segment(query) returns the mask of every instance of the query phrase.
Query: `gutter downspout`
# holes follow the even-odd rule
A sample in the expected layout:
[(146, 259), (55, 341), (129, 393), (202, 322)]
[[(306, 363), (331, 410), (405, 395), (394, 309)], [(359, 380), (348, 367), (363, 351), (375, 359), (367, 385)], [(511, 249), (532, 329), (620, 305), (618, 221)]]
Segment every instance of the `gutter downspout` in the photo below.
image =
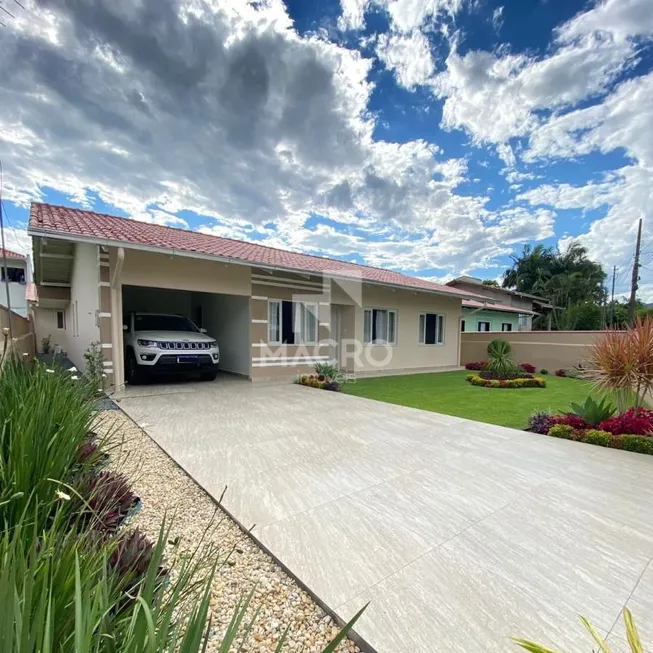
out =
[(125, 255), (124, 248), (118, 246), (116, 259), (110, 282), (111, 324), (114, 390), (120, 390), (124, 389), (124, 375), (123, 346), (122, 319), (120, 313), (121, 299), (120, 295), (121, 291), (121, 276)]

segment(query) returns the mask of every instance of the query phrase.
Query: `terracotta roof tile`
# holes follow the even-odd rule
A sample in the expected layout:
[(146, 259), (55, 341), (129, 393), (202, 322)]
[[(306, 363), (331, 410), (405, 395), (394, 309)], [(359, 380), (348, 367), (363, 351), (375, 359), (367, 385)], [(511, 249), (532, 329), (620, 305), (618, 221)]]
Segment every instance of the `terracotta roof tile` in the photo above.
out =
[(283, 250), (258, 244), (164, 226), (73, 208), (42, 203), (32, 203), (30, 212), (29, 231), (35, 230), (70, 235), (72, 240), (77, 236), (128, 244), (167, 249), (221, 258), (234, 259), (254, 265), (268, 266), (308, 272), (325, 273), (362, 279), (371, 282), (421, 289), (459, 297), (471, 297), (471, 293), (389, 270)]
[(536, 315), (535, 312), (525, 309), (521, 309), (513, 306), (497, 303), (484, 302), (464, 299), (462, 303), (463, 307), (475, 309), (480, 308), (484, 308), (487, 310), (494, 310), (504, 312), (510, 312), (529, 315)]
[[(23, 254), (17, 253), (12, 251), (5, 248), (4, 251), (4, 255), (5, 253), (7, 258), (20, 259), (25, 259), (25, 255)], [(3, 251), (1, 247), (0, 248), (0, 257), (4, 256), (3, 255)]]

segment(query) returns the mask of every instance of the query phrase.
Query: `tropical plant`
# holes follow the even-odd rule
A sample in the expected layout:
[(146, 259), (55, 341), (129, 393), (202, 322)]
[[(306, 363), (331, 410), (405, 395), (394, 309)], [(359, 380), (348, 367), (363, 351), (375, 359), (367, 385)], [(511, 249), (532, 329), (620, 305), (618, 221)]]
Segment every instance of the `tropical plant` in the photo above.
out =
[(642, 408), (631, 408), (626, 411), (615, 416), (600, 422), (600, 428), (616, 435), (626, 434), (647, 436), (653, 434), (653, 411)]
[(631, 403), (636, 409), (642, 406), (646, 395), (653, 390), (653, 318), (637, 318), (633, 328), (621, 331), (609, 330), (589, 347), (588, 366), (584, 376), (594, 382), (597, 388), (603, 391), (610, 391), (615, 394), (619, 412), (624, 412)]
[[(626, 629), (626, 637), (631, 653), (643, 653), (644, 649), (637, 629), (631, 613), (628, 608), (624, 608), (623, 612), (623, 616)], [(611, 653), (611, 650), (607, 643), (586, 618), (581, 617), (581, 620), (586, 629), (597, 645), (602, 653)], [(512, 640), (522, 648), (532, 653), (557, 653), (555, 650), (529, 640), (516, 638)]]
[(505, 378), (518, 376), (519, 372), (519, 368), (515, 362), (510, 358), (511, 348), (510, 343), (501, 339), (494, 339), (487, 346), (488, 360), (484, 369), (492, 374), (497, 378)]
[(573, 413), (583, 419), (586, 424), (593, 427), (597, 427), (601, 423), (615, 415), (616, 409), (608, 400), (605, 396), (598, 402), (588, 395), (583, 404), (571, 403), (571, 408)]
[(68, 372), (38, 364), (30, 371), (19, 363), (10, 362), (3, 369), (0, 379), (0, 418), (2, 425), (0, 432), (0, 530), (13, 527), (30, 502), (40, 507), (38, 515), (41, 520), (48, 520), (48, 507), (56, 502), (57, 483), (67, 481), (81, 464), (78, 453), (85, 443), (94, 412), (92, 387), (82, 379), (75, 380)]

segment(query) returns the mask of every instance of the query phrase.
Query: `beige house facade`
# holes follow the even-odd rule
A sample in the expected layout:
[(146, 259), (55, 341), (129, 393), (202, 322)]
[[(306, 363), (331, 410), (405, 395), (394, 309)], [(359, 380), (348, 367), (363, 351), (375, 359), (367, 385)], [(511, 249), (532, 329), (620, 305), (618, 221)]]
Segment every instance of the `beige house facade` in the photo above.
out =
[[(39, 302), (32, 309), (38, 344), (45, 338), (84, 371), (84, 353), (91, 343), (99, 343), (104, 353), (104, 366), (109, 384), (119, 387), (124, 384), (123, 319), (131, 312), (165, 312), (185, 315), (217, 340), (220, 347), (220, 369), (255, 381), (284, 378), (290, 380), (302, 373), (310, 373), (317, 362), (335, 361), (344, 372), (356, 375), (380, 375), (456, 368), (459, 364), (461, 306), (468, 293), (391, 272), (309, 256), (107, 216), (47, 205), (34, 205), (29, 228), (33, 241)], [(181, 244), (192, 238), (193, 248), (170, 247), (165, 239), (174, 239)], [(202, 251), (218, 247), (232, 255)], [(88, 228), (79, 226), (81, 219), (88, 220)]]

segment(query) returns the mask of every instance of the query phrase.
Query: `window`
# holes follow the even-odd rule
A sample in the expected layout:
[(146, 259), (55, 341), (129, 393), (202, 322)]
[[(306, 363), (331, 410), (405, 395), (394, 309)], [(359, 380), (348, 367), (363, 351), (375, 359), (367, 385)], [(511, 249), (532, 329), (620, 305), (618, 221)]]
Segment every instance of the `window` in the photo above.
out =
[(501, 330), (504, 332), (508, 332), (512, 331), (512, 323), (502, 323)]
[(364, 314), (364, 344), (396, 344), (396, 332), (397, 314), (395, 310), (379, 309), (365, 309)]
[(313, 303), (276, 300), (270, 300), (268, 307), (268, 339), (270, 343), (297, 344), (316, 344), (318, 335), (318, 313), (317, 304)]
[(421, 313), (419, 317), (419, 343), (429, 345), (443, 344), (444, 340), (444, 315), (429, 313)]
[(461, 332), (465, 332), (465, 320), (461, 320)]
[(479, 321), (477, 331), (482, 332), (489, 332), (490, 330), (490, 322), (486, 321)]
[(57, 311), (56, 314), (56, 319), (57, 329), (64, 330), (65, 328), (65, 315), (64, 311)]
[(11, 267), (7, 266), (6, 271), (7, 274), (5, 276), (5, 268), (3, 265), (1, 268), (1, 280), (4, 281), (7, 279), (11, 282), (25, 283), (25, 270), (21, 268)]
[(520, 314), (519, 317), (519, 324), (520, 328), (525, 329), (529, 327), (530, 325), (530, 320), (531, 316), (526, 314)]

